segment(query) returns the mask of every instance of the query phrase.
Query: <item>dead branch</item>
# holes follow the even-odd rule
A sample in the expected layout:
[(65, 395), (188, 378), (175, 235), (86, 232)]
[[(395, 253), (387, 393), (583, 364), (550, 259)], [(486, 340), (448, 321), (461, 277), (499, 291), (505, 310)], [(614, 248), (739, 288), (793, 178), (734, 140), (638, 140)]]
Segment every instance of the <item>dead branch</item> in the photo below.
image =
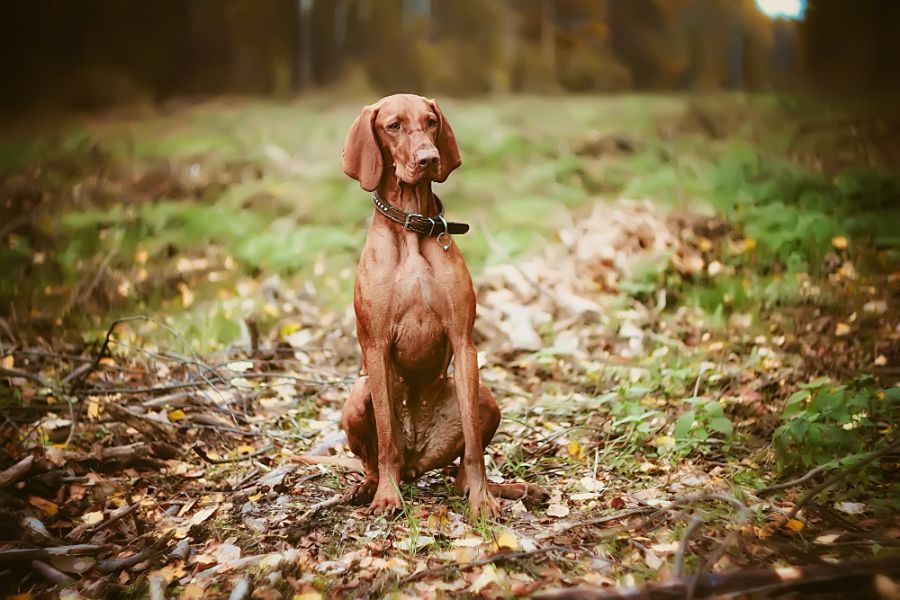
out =
[(169, 424), (135, 412), (123, 406), (118, 405), (114, 403), (110, 403), (106, 407), (107, 412), (114, 418), (123, 422), (153, 439), (162, 439), (168, 441), (173, 441), (176, 439), (175, 428)]
[(202, 460), (211, 464), (224, 464), (244, 461), (245, 460), (249, 460), (267, 453), (274, 449), (274, 445), (270, 442), (265, 444), (259, 449), (251, 453), (234, 457), (218, 459), (213, 458), (207, 455), (206, 451), (197, 444), (193, 445), (192, 449)]
[(657, 512), (657, 509), (650, 507), (643, 507), (641, 508), (631, 509), (618, 512), (613, 514), (577, 522), (568, 524), (559, 529), (554, 530), (544, 537), (552, 537), (569, 531), (577, 528), (594, 525), (599, 525), (628, 518), (634, 516)]
[(749, 569), (672, 579), (666, 582), (648, 584), (640, 588), (605, 590), (575, 589), (550, 591), (538, 594), (534, 597), (546, 600), (629, 600), (685, 597), (693, 587), (695, 597), (702, 598), (765, 593), (768, 597), (781, 596), (789, 593), (838, 592), (848, 593), (855, 597), (868, 597), (865, 592), (866, 588), (872, 589), (873, 579), (882, 576), (900, 577), (900, 557), (885, 558), (842, 564), (819, 564), (773, 569)]
[(684, 559), (691, 536), (692, 536), (703, 522), (702, 518), (698, 516), (693, 516), (685, 530), (677, 551), (675, 556), (674, 567), (674, 572), (677, 576), (681, 576), (683, 573), (683, 569)]
[(781, 483), (768, 486), (755, 490), (754, 494), (759, 497), (806, 482), (808, 480), (814, 477), (821, 472), (836, 465), (832, 461), (812, 469), (804, 475), (798, 478)]
[(73, 540), (81, 539), (87, 535), (91, 535), (110, 526), (124, 517), (132, 513), (138, 508), (139, 504), (126, 505), (112, 511), (107, 519), (94, 525), (80, 525), (71, 530), (66, 537)]
[(0, 563), (32, 559), (47, 559), (57, 556), (78, 556), (95, 554), (105, 548), (105, 546), (86, 544), (40, 548), (18, 548), (14, 549), (0, 550)]
[(169, 556), (174, 559), (187, 560), (190, 552), (190, 543), (188, 538), (184, 538), (178, 542), (170, 553)]
[(0, 367), (0, 376), (15, 378), (23, 378), (32, 381), (45, 388), (53, 388), (53, 385), (49, 381), (37, 374), (30, 373), (22, 370)]
[(497, 553), (474, 561), (462, 563), (458, 562), (449, 563), (416, 572), (401, 580), (401, 586), (431, 576), (443, 574), (447, 570), (455, 569), (462, 571), (476, 567), (499, 562), (524, 558), (532, 557), (556, 551), (565, 552), (573, 552), (577, 550), (573, 547), (552, 545), (527, 551), (512, 551)]
[(75, 584), (76, 580), (52, 566), (44, 562), (37, 560), (33, 560), (31, 563), (32, 568), (46, 580), (56, 586), (66, 586)]
[(28, 455), (4, 471), (0, 472), (0, 489), (14, 483), (27, 474), (31, 469), (34, 463), (35, 459), (33, 455)]
[(802, 508), (811, 500), (820, 493), (850, 475), (860, 470), (867, 465), (881, 457), (900, 449), (900, 439), (897, 440), (879, 450), (871, 452), (853, 465), (845, 469), (838, 471), (823, 482), (810, 490), (800, 498), (789, 513), (783, 519), (779, 524), (779, 528), (795, 517), (798, 512)]
[(150, 546), (138, 553), (124, 558), (108, 559), (96, 562), (95, 568), (101, 573), (108, 574), (121, 570), (129, 568), (142, 562), (155, 558), (162, 550), (174, 533), (174, 531), (169, 531)]

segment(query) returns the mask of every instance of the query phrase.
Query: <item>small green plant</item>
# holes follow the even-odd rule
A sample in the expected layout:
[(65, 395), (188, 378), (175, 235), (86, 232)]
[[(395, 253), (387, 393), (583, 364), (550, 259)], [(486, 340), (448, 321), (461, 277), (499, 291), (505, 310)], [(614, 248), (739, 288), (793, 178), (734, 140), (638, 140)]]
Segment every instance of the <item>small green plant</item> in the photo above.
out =
[(871, 378), (862, 378), (845, 385), (836, 385), (827, 379), (819, 379), (803, 385), (787, 399), (782, 417), (783, 424), (776, 429), (773, 440), (779, 469), (795, 466), (807, 467), (826, 463), (845, 455), (860, 451), (875, 441), (879, 433), (879, 422), (891, 428), (900, 397), (900, 386), (881, 391), (873, 389)]
[(724, 408), (718, 401), (705, 399), (697, 397), (686, 398), (684, 402), (695, 406), (686, 411), (677, 419), (673, 433), (678, 449), (687, 451), (708, 445), (717, 433), (727, 438), (734, 430), (731, 421), (724, 413)]

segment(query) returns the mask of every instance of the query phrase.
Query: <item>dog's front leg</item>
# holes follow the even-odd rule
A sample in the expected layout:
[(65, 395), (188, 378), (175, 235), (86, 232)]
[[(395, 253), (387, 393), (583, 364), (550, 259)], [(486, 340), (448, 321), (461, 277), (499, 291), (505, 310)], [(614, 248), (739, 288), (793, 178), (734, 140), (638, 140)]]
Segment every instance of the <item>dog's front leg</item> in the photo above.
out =
[(479, 405), (479, 377), (477, 367), (477, 352), (471, 340), (471, 333), (457, 336), (452, 340), (454, 355), (454, 379), (465, 446), (460, 468), (465, 470), (464, 480), (468, 489), (468, 497), (473, 518), (480, 516), (497, 517), (500, 513), (500, 504), (490, 493), (487, 483), (484, 461), (484, 449), (480, 422)]
[(398, 432), (395, 423), (393, 405), (393, 374), (390, 364), (389, 347), (385, 345), (377, 345), (366, 352), (366, 368), (368, 372), (377, 436), (379, 481), (374, 497), (368, 509), (368, 513), (388, 513), (402, 506), (399, 493), (400, 475), (400, 453), (397, 443)]

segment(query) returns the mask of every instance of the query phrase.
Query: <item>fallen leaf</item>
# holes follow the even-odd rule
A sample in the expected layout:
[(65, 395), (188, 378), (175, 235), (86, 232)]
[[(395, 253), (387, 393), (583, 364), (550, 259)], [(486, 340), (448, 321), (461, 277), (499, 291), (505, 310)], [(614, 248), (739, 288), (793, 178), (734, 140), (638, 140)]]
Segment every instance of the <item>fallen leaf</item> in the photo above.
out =
[(850, 333), (851, 329), (850, 325), (846, 323), (842, 322), (837, 322), (835, 329), (835, 335), (839, 337), (845, 336)]
[(847, 514), (854, 515), (860, 514), (865, 512), (865, 505), (861, 503), (849, 502), (838, 502), (834, 504), (836, 509)]
[(0, 361), (0, 366), (6, 369), (12, 369), (14, 366), (14, 355), (5, 355)]
[(182, 300), (182, 304), (184, 308), (189, 308), (194, 302), (194, 294), (186, 284), (182, 282), (177, 285), (179, 291), (180, 291)]
[(231, 362), (226, 365), (226, 368), (232, 371), (239, 372), (245, 372), (253, 368), (253, 361), (234, 361), (236, 362)]
[(567, 451), (568, 457), (574, 460), (579, 462), (583, 462), (585, 457), (585, 451), (582, 445), (576, 440), (572, 440), (568, 442)]
[(805, 526), (803, 522), (797, 519), (791, 519), (783, 526), (787, 529), (795, 533), (799, 533)]
[(185, 414), (183, 410), (179, 409), (176, 409), (169, 412), (167, 416), (169, 421), (173, 422), (177, 422), (182, 420), (185, 418)]
[(94, 525), (99, 523), (103, 521), (104, 515), (103, 511), (95, 511), (83, 514), (81, 518), (84, 523), (88, 525)]
[(511, 532), (507, 530), (505, 530), (497, 537), (496, 542), (498, 549), (504, 549), (517, 550), (520, 546), (518, 538)]
[(219, 505), (215, 505), (202, 509), (190, 517), (189, 522), (189, 526), (195, 526), (200, 524), (207, 520), (217, 509)]
[(840, 250), (848, 248), (848, 239), (844, 236), (835, 236), (831, 238), (831, 243), (833, 247)]
[(569, 507), (563, 504), (556, 503), (549, 505), (546, 511), (546, 515), (558, 518), (562, 518), (568, 516), (569, 512)]
[(43, 498), (35, 496), (30, 496), (28, 500), (29, 504), (39, 509), (49, 516), (52, 517), (58, 513), (58, 508), (56, 504)]

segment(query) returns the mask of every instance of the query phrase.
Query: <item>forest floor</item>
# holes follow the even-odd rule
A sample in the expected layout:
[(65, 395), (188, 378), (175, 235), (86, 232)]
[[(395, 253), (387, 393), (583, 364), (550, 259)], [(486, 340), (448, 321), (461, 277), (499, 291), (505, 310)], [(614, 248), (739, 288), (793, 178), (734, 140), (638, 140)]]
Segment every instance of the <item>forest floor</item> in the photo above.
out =
[(490, 480), (536, 482), (550, 494), (540, 502), (504, 501), (501, 519), (474, 519), (452, 485), (453, 469), (428, 474), (402, 487), (403, 509), (390, 517), (373, 517), (341, 500), (360, 475), (349, 468), (301, 463), (303, 453), (349, 456), (337, 421), (360, 364), (350, 304), (354, 269), (371, 209), (367, 195), (339, 171), (340, 146), (359, 105), (321, 97), (285, 104), (240, 100), (96, 114), (42, 127), (21, 125), (0, 143), (0, 302), (0, 589), (12, 597), (309, 598), (340, 596), (564, 596), (576, 587), (589, 597), (675, 596), (813, 591), (853, 597), (893, 589), (900, 574), (900, 443), (896, 419), (900, 403), (900, 117), (866, 106), (827, 106), (796, 98), (725, 96), (702, 98), (631, 96), (611, 98), (531, 98), (443, 103), (461, 142), (463, 165), (439, 190), (451, 218), (473, 224), (470, 235), (456, 237), (473, 273), (479, 301), (475, 336), (482, 379), (497, 396), (504, 419), (485, 456)]

